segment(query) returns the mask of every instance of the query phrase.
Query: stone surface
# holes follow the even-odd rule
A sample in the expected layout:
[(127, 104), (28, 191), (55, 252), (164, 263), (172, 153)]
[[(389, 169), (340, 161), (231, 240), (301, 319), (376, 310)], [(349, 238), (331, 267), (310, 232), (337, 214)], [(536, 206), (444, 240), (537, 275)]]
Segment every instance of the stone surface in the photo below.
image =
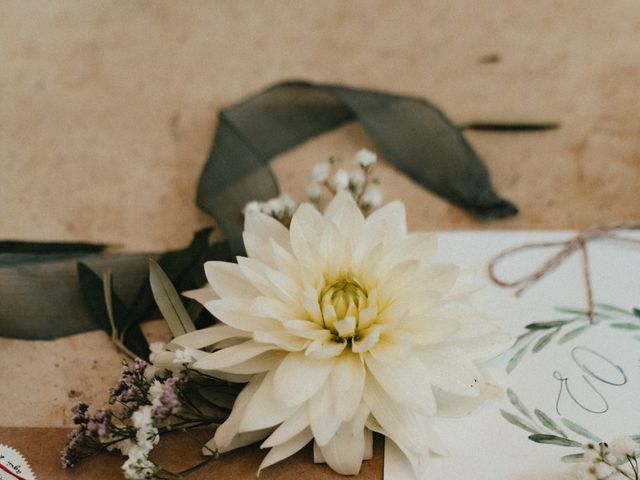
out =
[[(194, 231), (212, 221), (194, 206), (196, 182), (210, 145), (218, 109), (279, 80), (295, 78), (351, 84), (424, 96), (440, 106), (456, 121), (481, 118), (558, 120), (563, 127), (548, 133), (468, 133), (468, 138), (490, 168), (497, 190), (521, 208), (519, 217), (480, 225), (463, 212), (428, 193), (386, 165), (379, 168), (387, 197), (405, 200), (411, 229), (568, 229), (639, 217), (638, 188), (640, 184), (640, 95), (640, 8), (635, 0), (594, 1), (388, 1), (320, 2), (196, 1), (115, 1), (51, 2), (14, 0), (0, 3), (0, 206), (0, 239), (84, 240), (122, 244), (128, 250), (158, 250), (185, 245)], [(49, 342), (30, 342), (0, 339), (0, 426), (60, 427), (68, 423), (67, 408), (80, 398), (98, 404), (119, 370), (118, 358), (103, 333), (96, 332)], [(358, 125), (350, 125), (289, 151), (273, 163), (284, 190), (300, 197), (306, 189), (309, 166), (333, 153), (345, 159), (362, 146), (374, 147)], [(160, 322), (146, 326), (148, 335), (164, 336)], [(381, 459), (362, 476), (380, 477)]]

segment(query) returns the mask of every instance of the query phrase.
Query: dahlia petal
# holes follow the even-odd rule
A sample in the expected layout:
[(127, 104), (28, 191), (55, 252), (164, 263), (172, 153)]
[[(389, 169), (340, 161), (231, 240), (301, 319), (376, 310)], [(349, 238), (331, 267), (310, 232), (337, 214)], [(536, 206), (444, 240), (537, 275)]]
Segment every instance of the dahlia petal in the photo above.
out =
[(323, 339), (330, 335), (329, 332), (316, 323), (305, 320), (287, 320), (283, 322), (283, 326), (289, 331), (300, 337), (304, 338), (317, 340), (318, 339)]
[(243, 389), (239, 394), (234, 403), (231, 413), (225, 422), (218, 427), (213, 438), (206, 444), (207, 448), (216, 451), (226, 451), (231, 444), (234, 438), (238, 433), (239, 425), (249, 402), (258, 389), (262, 382), (264, 377), (262, 374), (254, 377)]
[(271, 332), (254, 332), (253, 338), (256, 342), (263, 343), (270, 343), (286, 351), (299, 351), (305, 349), (309, 343), (309, 340), (296, 335), (294, 335), (284, 330), (275, 330)]
[(240, 330), (251, 331), (268, 331), (276, 329), (280, 326), (279, 322), (273, 319), (263, 317), (254, 315), (251, 302), (242, 299), (234, 298), (224, 298), (208, 302), (205, 306), (214, 316), (226, 324)]
[(256, 260), (272, 268), (277, 268), (277, 264), (268, 237), (264, 238), (260, 237), (256, 234), (245, 231), (242, 235), (244, 245), (248, 257)]
[(297, 410), (294, 414), (281, 423), (269, 437), (265, 440), (261, 446), (261, 448), (269, 448), (283, 443), (289, 440), (296, 435), (309, 426), (309, 419), (307, 409), (303, 406)]
[(292, 250), (297, 259), (302, 265), (309, 266), (315, 264), (315, 257), (318, 247), (318, 240), (325, 224), (325, 220), (318, 210), (313, 206), (307, 203), (303, 203), (298, 208), (292, 219), (290, 226), (290, 239)]
[(262, 353), (241, 363), (230, 366), (220, 370), (227, 373), (245, 375), (250, 375), (265, 372), (277, 366), (282, 359), (282, 353), (273, 350)]
[(405, 258), (418, 260), (425, 263), (431, 261), (437, 249), (437, 237), (434, 233), (428, 232), (416, 232), (414, 233), (409, 233), (401, 243), (401, 249), (403, 252)]
[(459, 395), (468, 396), (479, 396), (484, 387), (484, 379), (482, 374), (473, 362), (467, 358), (463, 351), (453, 347), (435, 347), (420, 352), (420, 357), (428, 372), (428, 377), (433, 385), (445, 391)]
[(319, 339), (313, 340), (308, 346), (305, 351), (305, 355), (311, 358), (318, 360), (330, 359), (335, 357), (336, 358), (346, 349), (346, 341), (336, 342), (327, 331), (323, 331), (324, 337)]
[(265, 271), (269, 267), (262, 263), (254, 259), (245, 257), (237, 257), (238, 264), (243, 274), (251, 284), (256, 289), (263, 295), (270, 298), (277, 297), (278, 295), (276, 288), (268, 278)]
[(335, 366), (332, 371), (329, 379), (334, 407), (343, 421), (349, 421), (357, 411), (358, 407), (361, 403), (365, 380), (366, 372), (359, 355), (352, 354), (348, 354), (337, 357)]
[(416, 480), (427, 480), (428, 477), (427, 472), (430, 458), (429, 453), (417, 453), (406, 448), (391, 439), (388, 436), (385, 440), (385, 448), (397, 448), (408, 460), (414, 474)]
[(249, 340), (240, 344), (219, 350), (200, 359), (193, 365), (193, 368), (205, 370), (220, 370), (246, 361), (267, 351), (276, 349), (275, 345), (263, 344), (259, 344), (251, 340)]
[(494, 357), (509, 349), (514, 344), (514, 337), (508, 334), (500, 332), (498, 332), (467, 339), (454, 341), (448, 344), (449, 345), (461, 349), (470, 360), (480, 361), (484, 361)]
[(334, 324), (339, 336), (344, 337), (349, 337), (354, 335), (356, 328), (356, 318), (353, 316), (348, 316), (341, 320), (337, 320)]
[(429, 290), (438, 292), (444, 294), (449, 292), (456, 282), (458, 278), (460, 269), (457, 265), (449, 264), (429, 264), (420, 268), (414, 275), (414, 280), (419, 286), (420, 290)]
[(203, 455), (212, 455), (212, 451), (215, 452), (224, 453), (259, 442), (269, 435), (273, 429), (268, 429), (236, 434), (228, 445), (223, 448), (216, 448), (216, 444), (212, 438), (203, 448), (202, 451)]
[(275, 395), (273, 379), (274, 377), (274, 370), (270, 370), (266, 375), (255, 393), (248, 403), (239, 425), (239, 432), (245, 432), (273, 427), (281, 423), (292, 415), (296, 411), (296, 407), (289, 406), (278, 400)]
[(219, 298), (219, 297), (210, 285), (208, 284), (201, 288), (181, 292), (181, 296), (192, 299), (203, 305), (207, 302)]
[(309, 417), (310, 426), (315, 440), (319, 445), (325, 445), (335, 434), (342, 422), (340, 417), (332, 406), (330, 390), (327, 388), (323, 388), (312, 397), (307, 404)]
[(374, 325), (366, 329), (365, 329), (359, 333), (360, 339), (352, 341), (352, 351), (355, 353), (362, 353), (367, 351), (371, 349), (378, 341), (380, 337), (382, 330), (381, 325)]
[(300, 292), (300, 286), (288, 276), (279, 271), (265, 267), (264, 270), (266, 277), (271, 283), (273, 287), (273, 291), (279, 299), (287, 303), (294, 305), (298, 303), (298, 299)]
[(351, 193), (346, 191), (339, 191), (327, 206), (324, 213), (324, 217), (332, 222), (338, 227), (349, 225), (350, 229), (355, 232), (360, 231), (364, 222), (364, 217), (361, 210), (357, 205)]
[(271, 216), (258, 212), (249, 212), (245, 217), (244, 231), (250, 233), (254, 234), (259, 237), (272, 239), (287, 250), (291, 250), (291, 247), (289, 237), (289, 230), (280, 222)]
[(373, 212), (367, 217), (366, 222), (368, 228), (379, 222), (386, 224), (386, 234), (385, 243), (392, 245), (405, 237), (407, 232), (405, 205), (399, 201), (393, 201)]
[(258, 476), (261, 470), (278, 462), (294, 454), (303, 448), (312, 440), (313, 436), (309, 429), (305, 429), (286, 442), (273, 447), (265, 457), (258, 470)]
[(233, 297), (244, 298), (252, 298), (259, 294), (258, 292), (247, 279), (243, 274), (239, 266), (234, 263), (218, 261), (207, 261), (204, 265), (204, 269), (207, 280), (214, 292), (221, 298)]
[(343, 423), (332, 438), (324, 445), (317, 442), (325, 462), (336, 472), (345, 475), (356, 475), (359, 473), (366, 449), (365, 426), (365, 421), (369, 413), (368, 409), (362, 408), (354, 418), (349, 422)]
[(188, 347), (194, 349), (200, 349), (230, 338), (239, 337), (249, 338), (250, 334), (246, 332), (224, 324), (216, 324), (214, 326), (190, 332), (175, 338), (170, 342), (169, 346), (174, 344), (183, 347)]
[(420, 345), (425, 346), (438, 344), (446, 341), (452, 338), (455, 333), (459, 330), (459, 324), (456, 318), (442, 317), (435, 314), (426, 316), (420, 315), (412, 316), (403, 323), (403, 328), (410, 333), (414, 345)]
[(394, 401), (406, 406), (423, 415), (434, 416), (437, 410), (436, 400), (429, 379), (429, 371), (420, 360), (413, 356), (408, 357), (399, 364), (391, 365), (376, 359), (371, 355), (366, 355), (365, 359), (367, 367), (382, 388)]
[(369, 352), (373, 357), (382, 362), (398, 362), (410, 356), (413, 352), (412, 343), (413, 339), (409, 334), (398, 329), (394, 329), (386, 331), (382, 333), (379, 340), (374, 349), (371, 349)]
[(279, 400), (290, 406), (298, 405), (312, 397), (321, 387), (326, 380), (334, 364), (333, 359), (322, 360), (314, 359), (297, 352), (288, 354), (277, 368), (274, 378), (274, 385), (276, 396)]
[(435, 391), (436, 400), (438, 404), (438, 415), (446, 417), (459, 417), (467, 415), (479, 407), (485, 402), (491, 399), (496, 399), (502, 397), (502, 391), (495, 383), (488, 373), (483, 370), (483, 374), (485, 379), (485, 387), (480, 395), (473, 397), (455, 395), (439, 389)]
[(422, 452), (427, 453), (429, 449), (429, 440), (428, 433), (422, 427), (425, 423), (426, 417), (419, 415), (394, 401), (378, 383), (372, 377), (367, 377), (364, 392), (364, 400), (374, 418), (385, 431), (387, 436), (391, 437), (397, 443), (415, 452)]

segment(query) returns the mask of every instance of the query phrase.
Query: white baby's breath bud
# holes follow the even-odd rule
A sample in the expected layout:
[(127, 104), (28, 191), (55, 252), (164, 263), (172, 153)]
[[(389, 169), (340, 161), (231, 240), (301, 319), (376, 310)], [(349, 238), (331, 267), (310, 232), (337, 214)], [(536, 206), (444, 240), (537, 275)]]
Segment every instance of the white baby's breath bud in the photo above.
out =
[(150, 399), (153, 405), (153, 403), (160, 398), (163, 392), (163, 388), (162, 383), (157, 380), (155, 380), (149, 389), (149, 393)]
[(594, 465), (594, 473), (595, 477), (599, 480), (605, 480), (611, 478), (615, 471), (608, 465), (601, 462)]
[(244, 215), (246, 215), (253, 212), (257, 212), (261, 211), (261, 206), (260, 202), (254, 201), (249, 201), (245, 206), (243, 210)]
[(634, 456), (638, 445), (633, 439), (627, 436), (623, 436), (617, 438), (612, 441), (611, 445), (611, 449), (614, 454), (618, 457), (622, 459), (626, 458), (628, 456)]
[(331, 171), (331, 165), (325, 162), (314, 165), (312, 169), (312, 175), (314, 182), (318, 183), (322, 183), (326, 182), (329, 178)]
[(165, 343), (161, 342), (152, 342), (149, 346), (150, 352), (149, 359), (151, 363), (155, 363), (156, 360), (158, 355), (163, 351), (165, 347)]
[(318, 204), (322, 196), (323, 190), (322, 186), (320, 184), (316, 183), (312, 183), (309, 187), (307, 191), (307, 198), (312, 202)]
[(267, 213), (277, 218), (282, 218), (284, 211), (284, 205), (280, 197), (276, 197), (271, 199), (266, 202), (266, 213)]
[(359, 191), (365, 182), (365, 177), (364, 173), (360, 170), (355, 170), (350, 173), (350, 187), (355, 191)]
[(332, 182), (333, 186), (337, 192), (338, 191), (348, 188), (350, 179), (349, 174), (345, 169), (339, 169), (333, 177)]
[(599, 454), (597, 450), (593, 449), (587, 449), (584, 454), (584, 458), (585, 462), (592, 463), (593, 463), (599, 458)]
[(377, 159), (377, 155), (373, 152), (369, 150), (365, 149), (361, 149), (356, 153), (354, 157), (354, 161), (364, 169), (365, 169), (376, 163)]
[(369, 186), (362, 196), (361, 201), (362, 206), (369, 208), (376, 208), (382, 204), (384, 197), (382, 190), (376, 186)]
[(280, 195), (280, 199), (283, 210), (285, 216), (291, 216), (294, 212), (297, 206), (296, 202), (288, 193), (284, 193)]
[(185, 349), (178, 350), (175, 352), (173, 362), (175, 364), (188, 364), (194, 361), (195, 359), (196, 352), (192, 349), (188, 347), (183, 348)]

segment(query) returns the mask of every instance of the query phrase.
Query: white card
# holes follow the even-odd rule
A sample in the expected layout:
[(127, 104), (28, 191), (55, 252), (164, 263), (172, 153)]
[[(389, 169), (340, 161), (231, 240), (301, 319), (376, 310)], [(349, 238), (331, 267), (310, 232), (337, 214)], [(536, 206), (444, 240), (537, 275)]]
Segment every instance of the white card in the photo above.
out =
[[(539, 434), (560, 437), (583, 444), (589, 443), (588, 434), (608, 442), (620, 435), (640, 435), (640, 317), (633, 315), (633, 308), (640, 308), (640, 245), (604, 240), (591, 242), (588, 247), (594, 302), (611, 306), (596, 309), (604, 314), (592, 325), (586, 315), (557, 311), (560, 306), (586, 311), (587, 304), (582, 260), (579, 251), (515, 299), (513, 292), (491, 284), (485, 272), (490, 259), (507, 248), (527, 243), (565, 240), (576, 234), (569, 232), (461, 232), (439, 234), (438, 261), (449, 261), (476, 269), (489, 285), (479, 293), (483, 309), (502, 318), (505, 329), (517, 336), (527, 332), (532, 332), (513, 348), (486, 366), (505, 393), (501, 399), (491, 401), (467, 417), (434, 420), (434, 428), (450, 451), (449, 457), (432, 457), (427, 476), (430, 480), (474, 479), (559, 480), (566, 476), (572, 464), (561, 462), (563, 456), (583, 452), (578, 447), (539, 443), (528, 437), (534, 434), (514, 424), (521, 423)], [(558, 248), (524, 252), (508, 258), (498, 265), (497, 271), (503, 279), (514, 279), (539, 268)], [(391, 441), (386, 443), (384, 475), (386, 480), (409, 480), (414, 478), (408, 463)], [(553, 328), (527, 329), (526, 325), (548, 322), (560, 320)], [(521, 350), (520, 362), (511, 359)], [(510, 359), (512, 370), (507, 374)]]

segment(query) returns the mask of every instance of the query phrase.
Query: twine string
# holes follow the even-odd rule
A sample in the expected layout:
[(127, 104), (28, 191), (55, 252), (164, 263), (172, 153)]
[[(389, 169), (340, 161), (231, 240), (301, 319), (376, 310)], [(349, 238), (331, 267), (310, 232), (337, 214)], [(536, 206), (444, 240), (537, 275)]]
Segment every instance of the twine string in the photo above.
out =
[[(506, 288), (515, 288), (515, 295), (519, 296), (528, 288), (556, 269), (578, 250), (581, 254), (588, 309), (588, 316), (591, 323), (595, 323), (593, 292), (591, 280), (591, 269), (587, 250), (587, 246), (591, 241), (607, 239), (640, 245), (640, 239), (627, 237), (620, 235), (620, 231), (629, 231), (640, 230), (640, 222), (618, 222), (610, 224), (592, 227), (586, 229), (579, 232), (573, 237), (565, 241), (537, 242), (528, 243), (506, 249), (491, 259), (488, 265), (488, 274), (490, 278), (496, 285)], [(498, 277), (495, 270), (498, 263), (518, 253), (536, 249), (543, 249), (561, 247), (559, 251), (548, 258), (540, 267), (529, 273), (513, 280), (505, 280)]]

